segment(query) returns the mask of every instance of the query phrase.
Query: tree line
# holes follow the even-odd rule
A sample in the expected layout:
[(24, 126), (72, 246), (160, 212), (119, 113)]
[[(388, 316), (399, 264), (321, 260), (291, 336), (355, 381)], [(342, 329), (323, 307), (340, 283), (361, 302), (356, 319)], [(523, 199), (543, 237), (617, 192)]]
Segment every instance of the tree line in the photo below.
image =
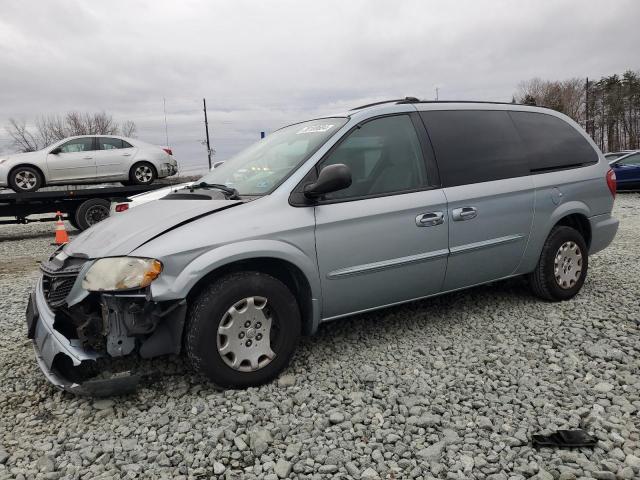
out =
[(136, 133), (136, 124), (131, 121), (117, 122), (109, 115), (104, 112), (94, 113), (82, 113), (73, 111), (62, 115), (51, 115), (38, 117), (31, 127), (25, 122), (10, 118), (6, 131), (11, 138), (13, 146), (20, 152), (27, 152), (39, 150), (65, 138), (80, 135), (121, 135), (127, 137), (134, 137)]
[(583, 127), (604, 152), (628, 149), (640, 149), (640, 72), (628, 70), (621, 75), (616, 74), (595, 80), (573, 78), (562, 81), (552, 81), (536, 78), (520, 83), (513, 102), (548, 107), (564, 113), (572, 118)]

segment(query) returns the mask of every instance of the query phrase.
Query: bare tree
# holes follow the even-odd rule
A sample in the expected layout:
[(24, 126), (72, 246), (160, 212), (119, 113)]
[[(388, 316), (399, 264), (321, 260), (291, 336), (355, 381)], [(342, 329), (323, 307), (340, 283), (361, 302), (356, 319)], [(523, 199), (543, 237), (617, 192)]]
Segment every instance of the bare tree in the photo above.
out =
[(121, 135), (127, 137), (135, 137), (136, 135), (137, 129), (136, 125), (133, 121), (127, 120), (121, 124), (120, 129)]
[(35, 121), (33, 129), (29, 129), (25, 121), (19, 121), (11, 118), (6, 129), (13, 141), (13, 145), (20, 151), (24, 152), (37, 150), (68, 137), (79, 135), (116, 135), (120, 133), (124, 136), (135, 136), (136, 130), (136, 124), (129, 120), (119, 123), (113, 120), (112, 116), (104, 112), (92, 113), (82, 113), (73, 111), (67, 113), (63, 116), (57, 115), (40, 116)]
[(28, 130), (24, 121), (20, 122), (10, 117), (9, 122), (9, 126), (6, 127), (8, 134), (12, 137), (13, 143), (20, 151), (25, 152), (35, 151), (39, 149), (38, 142), (32, 133)]

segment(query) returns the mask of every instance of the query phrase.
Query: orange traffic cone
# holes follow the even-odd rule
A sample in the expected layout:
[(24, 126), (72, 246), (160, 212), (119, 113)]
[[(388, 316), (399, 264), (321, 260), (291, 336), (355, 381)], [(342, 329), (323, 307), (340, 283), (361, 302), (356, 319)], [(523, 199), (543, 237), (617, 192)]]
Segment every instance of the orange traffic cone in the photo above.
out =
[(60, 245), (65, 244), (69, 242), (69, 237), (65, 227), (64, 222), (62, 219), (62, 215), (60, 211), (57, 211), (56, 214), (57, 219), (56, 222), (55, 241), (54, 245)]

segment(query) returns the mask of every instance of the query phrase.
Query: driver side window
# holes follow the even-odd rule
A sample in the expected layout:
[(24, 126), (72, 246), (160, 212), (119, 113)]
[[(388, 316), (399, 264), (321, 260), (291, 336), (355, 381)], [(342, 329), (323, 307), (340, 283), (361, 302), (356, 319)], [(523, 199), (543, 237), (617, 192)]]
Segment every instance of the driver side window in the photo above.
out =
[(89, 151), (93, 149), (93, 138), (89, 137), (85, 137), (83, 138), (77, 138), (69, 141), (60, 146), (61, 153), (73, 153), (80, 152)]
[(416, 190), (427, 185), (426, 168), (419, 140), (409, 115), (396, 115), (371, 120), (350, 133), (328, 157), (317, 165), (318, 172), (324, 167), (334, 164), (345, 164), (351, 169), (352, 183), (349, 188), (328, 194), (324, 197), (328, 200), (345, 199), (374, 196)]

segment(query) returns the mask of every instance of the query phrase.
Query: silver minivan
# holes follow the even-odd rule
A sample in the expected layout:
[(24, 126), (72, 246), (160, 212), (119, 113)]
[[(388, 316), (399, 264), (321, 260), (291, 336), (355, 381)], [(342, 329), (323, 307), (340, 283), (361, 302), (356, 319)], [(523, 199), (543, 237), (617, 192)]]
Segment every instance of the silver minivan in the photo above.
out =
[(57, 386), (78, 393), (101, 394), (132, 389), (140, 377), (118, 371), (118, 364), (185, 352), (194, 368), (220, 387), (235, 388), (259, 385), (274, 378), (288, 364), (301, 334), (313, 334), (322, 322), (520, 275), (528, 276), (534, 294), (548, 301), (568, 300), (580, 291), (587, 273), (589, 256), (605, 248), (615, 236), (619, 222), (611, 216), (615, 193), (615, 176), (595, 144), (575, 122), (554, 110), (510, 104), (471, 102), (425, 102), (410, 98), (363, 106), (341, 114), (285, 126), (224, 163), (191, 186), (97, 224), (80, 235), (44, 263), (27, 310), (28, 335), (34, 342), (37, 361), (48, 379)]

